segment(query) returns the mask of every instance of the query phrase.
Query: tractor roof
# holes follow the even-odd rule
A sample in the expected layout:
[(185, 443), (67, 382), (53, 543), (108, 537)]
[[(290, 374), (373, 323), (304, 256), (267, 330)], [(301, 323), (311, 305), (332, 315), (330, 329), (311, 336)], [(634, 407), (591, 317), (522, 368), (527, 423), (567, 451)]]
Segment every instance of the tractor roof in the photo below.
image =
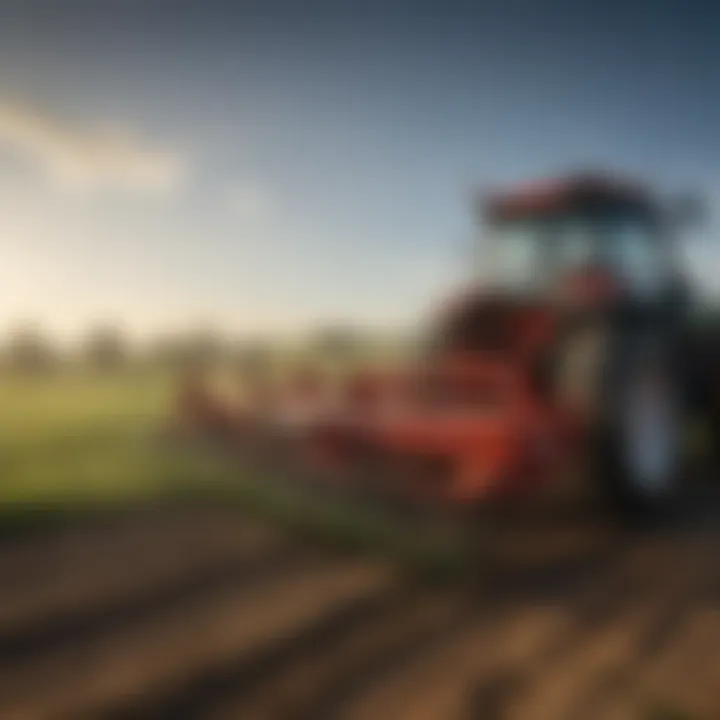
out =
[(502, 220), (544, 217), (579, 211), (601, 212), (614, 211), (631, 211), (651, 214), (654, 204), (651, 195), (647, 189), (639, 184), (601, 174), (586, 174), (570, 175), (564, 178), (539, 181), (523, 184), (509, 191), (492, 193), (484, 201), (484, 214), (491, 220)]

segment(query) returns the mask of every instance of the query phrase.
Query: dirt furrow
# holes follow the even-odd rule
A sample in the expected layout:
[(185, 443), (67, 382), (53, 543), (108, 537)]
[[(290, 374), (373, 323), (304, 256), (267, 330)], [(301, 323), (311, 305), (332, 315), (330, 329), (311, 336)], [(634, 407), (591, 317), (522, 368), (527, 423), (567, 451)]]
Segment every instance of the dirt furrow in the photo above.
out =
[(26, 628), (41, 624), (49, 618), (70, 613), (82, 613), (88, 608), (107, 602), (118, 603), (147, 588), (197, 572), (213, 562), (229, 561), (240, 552), (245, 557), (255, 550), (259, 553), (277, 540), (277, 534), (257, 525), (218, 516), (206, 519), (199, 513), (195, 519), (186, 512), (159, 517), (154, 525), (151, 517), (138, 516), (111, 527), (89, 527), (57, 538), (47, 537), (34, 539), (26, 546), (6, 549), (0, 556), (0, 657), (4, 654), (3, 647)]
[(126, 703), (133, 697), (155, 692), (173, 685), (182, 685), (205, 667), (244, 652), (257, 652), (263, 645), (292, 634), (329, 611), (339, 603), (369, 592), (377, 592), (388, 580), (386, 572), (356, 564), (324, 561), (299, 553), (292, 562), (271, 572), (248, 587), (219, 588), (157, 613), (152, 617), (56, 651), (29, 665), (10, 669), (0, 679), (0, 716), (7, 720), (14, 718), (50, 718), (85, 715), (95, 717), (99, 712)]
[(321, 717), (322, 708), (334, 695), (335, 689), (349, 678), (357, 679), (375, 665), (386, 661), (400, 648), (429, 633), (431, 629), (449, 622), (458, 612), (457, 598), (415, 593), (407, 586), (337, 610), (292, 638), (283, 638), (265, 652), (216, 670), (155, 707), (146, 706), (142, 715), (132, 714), (132, 718), (171, 718), (180, 717), (225, 718), (248, 717), (258, 720)]
[(545, 589), (538, 597), (518, 595), (519, 587), (506, 599), (501, 595), (494, 611), (489, 611), (476, 626), (469, 625), (461, 636), (439, 644), (430, 653), (416, 657), (410, 664), (355, 698), (342, 716), (354, 720), (370, 720), (387, 711), (390, 717), (445, 718), (476, 716), (486, 718), (501, 717), (509, 692), (515, 693), (517, 684), (525, 682), (531, 668), (538, 662), (564, 654), (597, 623), (602, 621), (618, 597), (622, 596), (643, 561), (644, 553), (633, 551), (618, 557), (610, 556), (605, 569), (589, 580), (582, 575), (574, 588), (563, 588), (561, 596)]
[(89, 601), (84, 596), (82, 604), (68, 608), (52, 606), (52, 612), (46, 616), (26, 621), (21, 625), (0, 632), (0, 670), (25, 664), (63, 647), (84, 642), (98, 634), (112, 632), (167, 612), (216, 590), (243, 586), (272, 570), (294, 562), (295, 556), (286, 540), (276, 537), (263, 548), (256, 543), (249, 543), (221, 554), (219, 558), (209, 557), (198, 562), (196, 558), (185, 567), (180, 563), (171, 568), (174, 572), (158, 573), (158, 577), (141, 577), (139, 587), (128, 586), (113, 595), (105, 592)]
[(475, 613), (474, 608), (456, 597), (430, 597), (424, 598), (413, 607), (408, 607), (404, 613), (387, 627), (369, 628), (353, 647), (347, 646), (345, 656), (337, 657), (334, 662), (326, 667), (323, 677), (312, 687), (305, 688), (305, 692), (295, 698), (294, 704), (287, 704), (281, 713), (263, 716), (269, 720), (318, 718), (333, 719), (341, 716), (343, 709), (352, 698), (362, 694), (366, 687), (371, 687), (382, 678), (408, 663), (416, 655), (431, 652), (446, 636), (454, 636), (465, 631)]
[(327, 613), (289, 635), (279, 637), (252, 653), (240, 652), (203, 668), (195, 675), (182, 683), (161, 688), (159, 692), (146, 694), (103, 715), (109, 720), (139, 720), (146, 718), (205, 717), (224, 713), (224, 708), (236, 705), (265, 707), (264, 702), (269, 692), (274, 702), (279, 697), (282, 686), (311, 664), (314, 656), (323, 655), (340, 639), (354, 634), (358, 627), (364, 627), (396, 606), (399, 597), (407, 597), (407, 588), (401, 585), (369, 593), (363, 593), (335, 606)]
[(619, 693), (612, 701), (602, 708), (598, 716), (605, 720), (623, 720), (639, 709), (665, 711), (668, 715), (670, 709), (694, 714), (699, 718), (715, 718), (720, 712), (720, 700), (718, 692), (720, 685), (720, 608), (692, 608), (679, 623), (678, 631), (672, 639), (656, 656), (636, 665), (634, 670), (635, 682), (625, 693)]
[[(535, 675), (527, 690), (509, 709), (509, 717), (518, 719), (583, 720), (602, 716), (602, 709), (615, 694), (629, 692), (629, 675), (635, 661), (656, 651), (676, 631), (678, 619), (698, 592), (710, 569), (706, 552), (690, 556), (680, 548), (664, 543), (655, 548), (635, 590), (620, 598), (611, 613), (610, 621), (599, 626), (570, 652), (565, 654), (556, 662), (544, 664)], [(677, 569), (673, 575), (666, 574), (668, 566)]]

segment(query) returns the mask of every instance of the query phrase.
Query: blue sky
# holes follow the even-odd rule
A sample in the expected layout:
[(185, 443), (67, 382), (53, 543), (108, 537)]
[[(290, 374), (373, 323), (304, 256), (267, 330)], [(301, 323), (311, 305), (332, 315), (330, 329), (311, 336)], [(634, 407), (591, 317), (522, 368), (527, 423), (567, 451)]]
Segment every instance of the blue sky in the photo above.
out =
[[(0, 279), (6, 301), (0, 309), (0, 326), (31, 317), (59, 333), (74, 333), (93, 321), (116, 318), (138, 334), (210, 320), (233, 332), (304, 327), (327, 318), (386, 324), (410, 320), (465, 273), (472, 233), (469, 203), (471, 189), (594, 163), (653, 179), (663, 189), (701, 188), (715, 202), (720, 176), (720, 43), (720, 9), (693, 0), (620, 2), (517, 0), (482, 2), (219, 2), (153, 1), (6, 0), (0, 3)], [(718, 257), (711, 228), (692, 247), (692, 260), (706, 286), (713, 287)]]

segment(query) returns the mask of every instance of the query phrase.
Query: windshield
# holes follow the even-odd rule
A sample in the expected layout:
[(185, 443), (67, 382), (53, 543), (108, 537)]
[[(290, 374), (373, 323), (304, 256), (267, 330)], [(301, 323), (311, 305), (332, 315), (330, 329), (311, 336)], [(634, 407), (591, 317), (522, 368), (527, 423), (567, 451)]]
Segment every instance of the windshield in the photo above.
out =
[(509, 221), (494, 228), (490, 238), (490, 248), (488, 269), (491, 281), (511, 290), (527, 291), (545, 288), (568, 272), (593, 264), (605, 265), (617, 271), (635, 291), (642, 293), (654, 291), (663, 276), (665, 265), (659, 243), (652, 225), (646, 220), (636, 217), (611, 216), (596, 218), (568, 218), (556, 220), (535, 220)]
[(490, 271), (492, 279), (512, 289), (529, 290), (542, 284), (545, 274), (543, 259), (543, 253), (545, 249), (544, 232), (542, 227), (534, 223), (510, 223), (496, 231), (491, 239)]

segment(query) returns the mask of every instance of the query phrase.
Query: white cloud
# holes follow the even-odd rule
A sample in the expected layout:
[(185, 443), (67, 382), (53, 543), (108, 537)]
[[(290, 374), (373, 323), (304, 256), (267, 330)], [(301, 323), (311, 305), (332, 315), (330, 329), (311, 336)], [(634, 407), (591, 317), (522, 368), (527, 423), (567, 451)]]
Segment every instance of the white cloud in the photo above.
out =
[(269, 218), (273, 210), (273, 202), (268, 192), (258, 185), (247, 181), (233, 183), (227, 190), (226, 195), (227, 205), (237, 218), (250, 221), (265, 220)]
[(133, 134), (126, 131), (104, 127), (86, 127), (65, 123), (21, 104), (0, 101), (0, 146), (31, 162), (56, 188), (78, 192), (93, 192), (105, 190), (118, 190), (149, 194), (163, 194), (175, 189), (184, 177), (185, 163), (181, 156), (173, 152), (147, 147)]

